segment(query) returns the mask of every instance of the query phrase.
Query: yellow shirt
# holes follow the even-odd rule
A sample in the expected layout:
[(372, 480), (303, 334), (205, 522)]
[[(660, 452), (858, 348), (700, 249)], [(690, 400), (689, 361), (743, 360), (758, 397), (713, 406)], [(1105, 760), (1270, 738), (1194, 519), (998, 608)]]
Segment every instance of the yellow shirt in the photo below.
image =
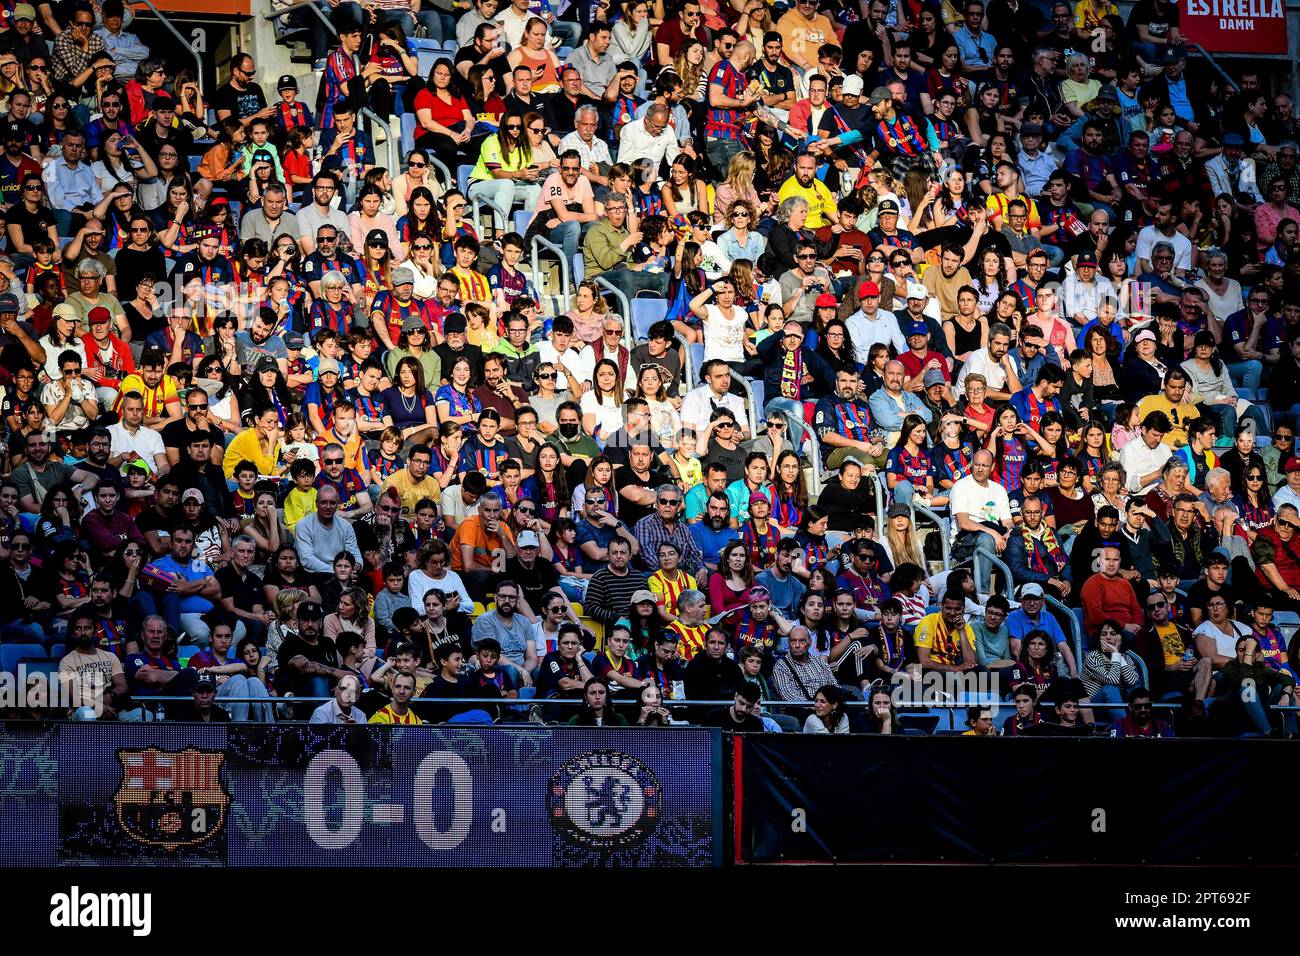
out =
[(658, 598), (660, 603), (671, 617), (676, 617), (678, 613), (678, 601), (683, 591), (697, 589), (696, 580), (690, 575), (683, 572), (679, 569), (671, 579), (663, 570), (659, 570), (650, 575), (648, 582), (648, 587)]
[(284, 515), (286, 525), (291, 531), (303, 517), (314, 512), (316, 505), (317, 491), (314, 487), (304, 492), (295, 487), (287, 495), (284, 504)]
[(807, 187), (802, 186), (792, 174), (781, 186), (777, 196), (778, 203), (792, 197), (804, 198), (808, 204), (808, 213), (805, 225), (806, 230), (815, 230), (835, 223), (837, 215), (837, 206), (832, 193), (822, 181), (814, 178), (813, 182)]
[(708, 630), (708, 624), (702, 624), (695, 627), (687, 627), (678, 620), (670, 623), (665, 629), (678, 636), (678, 650), (681, 657), (684, 661), (689, 662), (697, 652), (703, 649), (705, 636)]
[(673, 459), (678, 468), (681, 486), (687, 490), (703, 482), (703, 476), (702, 465), (698, 457), (693, 456), (684, 463), (678, 458)]
[(1106, 0), (1079, 0), (1074, 7), (1074, 24), (1076, 28), (1090, 31), (1099, 27), (1102, 20), (1111, 15), (1119, 15), (1119, 11), (1116, 5)]
[(1185, 402), (1175, 405), (1168, 400), (1163, 393), (1145, 396), (1138, 405), (1139, 420), (1154, 411), (1162, 412), (1169, 418), (1173, 428), (1163, 437), (1163, 443), (1173, 448), (1178, 448), (1188, 444), (1187, 422), (1199, 416), (1195, 405)]
[(925, 648), (930, 650), (931, 660), (935, 663), (951, 666), (959, 664), (962, 658), (960, 647), (962, 640), (967, 646), (966, 659), (975, 661), (975, 639), (973, 631), (968, 623), (963, 624), (963, 632), (959, 635), (954, 635), (943, 621), (941, 613), (935, 612), (922, 618), (915, 632), (914, 643), (917, 648)]
[(145, 385), (142, 376), (138, 373), (132, 373), (122, 380), (114, 406), (114, 411), (120, 411), (123, 397), (130, 392), (137, 392), (142, 396), (144, 405), (144, 415), (149, 419), (167, 415), (166, 406), (173, 403), (179, 404), (180, 400), (176, 380), (168, 375), (164, 375), (158, 386), (152, 389)]
[(382, 724), (413, 725), (419, 725), (425, 722), (409, 709), (405, 716), (399, 716), (392, 709), (392, 705), (386, 705), (369, 718), (369, 723)]
[(387, 479), (383, 484), (382, 489), (394, 488), (401, 497), (403, 512), (408, 515), (414, 511), (417, 503), (423, 498), (429, 498), (436, 502), (440, 501), (441, 491), (438, 481), (430, 475), (426, 475), (424, 479), (417, 483), (412, 481), (407, 468), (401, 468)]
[(269, 455), (263, 452), (257, 431), (250, 427), (239, 432), (227, 447), (223, 461), (223, 469), (228, 480), (233, 478), (235, 469), (241, 460), (251, 461), (256, 467), (259, 475), (272, 475), (278, 460), (280, 445), (278, 440)]

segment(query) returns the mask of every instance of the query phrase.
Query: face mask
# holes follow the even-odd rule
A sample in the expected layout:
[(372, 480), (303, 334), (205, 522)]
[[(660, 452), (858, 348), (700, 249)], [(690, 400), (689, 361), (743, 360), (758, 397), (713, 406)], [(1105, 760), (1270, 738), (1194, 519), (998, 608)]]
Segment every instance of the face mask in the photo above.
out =
[(572, 440), (578, 438), (580, 427), (578, 423), (560, 423), (558, 429), (561, 436), (567, 440)]

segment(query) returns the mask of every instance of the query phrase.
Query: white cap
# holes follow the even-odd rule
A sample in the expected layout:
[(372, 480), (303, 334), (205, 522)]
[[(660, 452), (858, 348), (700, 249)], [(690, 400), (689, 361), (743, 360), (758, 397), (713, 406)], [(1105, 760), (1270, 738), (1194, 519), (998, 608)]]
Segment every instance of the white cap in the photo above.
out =
[(844, 78), (842, 86), (842, 95), (856, 95), (861, 96), (863, 91), (864, 86), (861, 77), (855, 74), (851, 74)]
[(928, 289), (923, 284), (915, 282), (908, 282), (906, 297), (909, 299), (928, 299), (930, 294)]
[(535, 547), (540, 547), (540, 542), (538, 536), (533, 530), (524, 530), (518, 536), (516, 543), (516, 548)]

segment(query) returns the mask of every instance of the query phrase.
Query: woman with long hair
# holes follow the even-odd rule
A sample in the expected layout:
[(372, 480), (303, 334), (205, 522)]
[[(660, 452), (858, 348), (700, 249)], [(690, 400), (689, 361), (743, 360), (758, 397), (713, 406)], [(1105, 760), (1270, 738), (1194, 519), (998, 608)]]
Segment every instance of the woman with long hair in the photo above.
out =
[(806, 581), (810, 581), (813, 573), (824, 567), (831, 556), (831, 549), (826, 537), (829, 521), (829, 516), (825, 509), (810, 503), (803, 510), (794, 540), (800, 547), (800, 556), (793, 568), (795, 575)]
[(676, 447), (676, 437), (681, 424), (678, 412), (682, 401), (679, 396), (669, 396), (667, 388), (667, 373), (661, 366), (652, 362), (647, 362), (641, 366), (637, 372), (636, 386), (631, 395), (646, 400), (651, 420), (651, 430), (666, 448)]
[(301, 567), (295, 546), (291, 543), (285, 542), (275, 551), (272, 559), (269, 563), (263, 581), (264, 594), (268, 604), (279, 608), (278, 596), (282, 590), (297, 590), (303, 595), (299, 600), (309, 599), (319, 603), (321, 599), (320, 593), (308, 572)]
[(336, 642), (342, 633), (353, 633), (361, 635), (365, 641), (366, 651), (363, 662), (363, 673), (365, 669), (365, 661), (369, 661), (372, 668), (375, 662), (376, 643), (374, 621), (370, 614), (371, 600), (368, 594), (360, 587), (344, 588), (340, 595), (337, 610), (324, 618), (324, 635), (327, 640)]
[(238, 327), (237, 317), (232, 313), (226, 313), (214, 317), (212, 334), (204, 341), (204, 351), (211, 360), (215, 361), (217, 365), (233, 375), (238, 376), (242, 374), (242, 363), (239, 358), (239, 349), (235, 338)]
[(613, 24), (609, 49), (607, 53), (614, 62), (630, 61), (640, 66), (647, 58), (651, 48), (652, 36), (650, 17), (650, 5), (644, 0), (625, 0), (620, 5), (622, 16)]
[(154, 179), (159, 175), (159, 170), (149, 152), (141, 147), (133, 137), (123, 135), (114, 129), (102, 141), (98, 160), (90, 168), (95, 175), (98, 187), (102, 193), (107, 193), (119, 185), (128, 187), (133, 195), (138, 183)]
[(670, 220), (686, 215), (698, 209), (707, 210), (707, 188), (704, 182), (696, 178), (686, 157), (678, 156), (671, 165), (668, 179), (661, 188), (665, 211)]
[(1104, 424), (1099, 421), (1094, 420), (1084, 423), (1080, 433), (1076, 453), (1082, 468), (1080, 482), (1087, 493), (1094, 494), (1098, 489), (1098, 482), (1103, 470), (1110, 459), (1111, 452), (1109, 434)]
[(37, 558), (48, 559), (57, 546), (64, 545), (75, 546), (78, 540), (82, 509), (81, 503), (70, 484), (63, 483), (48, 491), (42, 501), (36, 523)]
[(1041, 699), (1059, 676), (1057, 665), (1057, 648), (1046, 632), (1039, 628), (1028, 632), (1023, 638), (1019, 654), (1009, 676), (1010, 687), (1013, 692), (1022, 685), (1028, 684)]
[(892, 695), (888, 689), (878, 687), (873, 689), (868, 696), (866, 712), (866, 733), (881, 735), (898, 735), (902, 733), (898, 720), (898, 715)]
[[(46, 194), (45, 187), (40, 172), (32, 172), (22, 177), (18, 198), (6, 217), (8, 241), (7, 247), (10, 254), (18, 254), (34, 257), (31, 243), (39, 239), (48, 239), (58, 251), (61, 247), (58, 235), (58, 228)], [(20, 213), (23, 221), (18, 221)]]
[(520, 43), (509, 54), (507, 63), (512, 71), (520, 66), (525, 66), (533, 70), (532, 92), (534, 96), (548, 96), (561, 91), (560, 76), (562, 67), (558, 58), (547, 43), (548, 37), (548, 26), (544, 20), (535, 16), (529, 18), (525, 24)]
[(384, 240), (383, 246), (388, 252), (392, 262), (401, 262), (401, 250), (396, 225), (391, 217), (380, 210), (383, 197), (383, 191), (375, 185), (366, 185), (359, 190), (356, 206), (349, 216), (349, 233), (355, 256), (359, 258), (369, 254), (368, 246), (374, 239), (374, 232), (382, 233)]
[[(468, 434), (477, 430), (477, 418), (482, 409), (479, 399), (469, 391), (472, 377), (472, 367), (468, 358), (464, 356), (458, 356), (446, 372), (449, 381), (440, 387), (434, 397), (438, 420), (458, 423)], [(400, 364), (398, 374), (402, 374)]]
[(725, 220), (729, 228), (716, 239), (718, 247), (726, 259), (732, 262), (733, 268), (737, 262), (744, 260), (752, 264), (758, 261), (767, 247), (767, 238), (755, 230), (757, 223), (757, 205), (742, 197), (733, 201), (727, 211)]
[(926, 423), (919, 415), (909, 414), (905, 418), (900, 428), (898, 440), (889, 454), (886, 469), (886, 480), (894, 502), (910, 506), (914, 497), (918, 498), (922, 504), (927, 504), (935, 486), (928, 449), (929, 442)]
[(803, 515), (809, 504), (809, 494), (802, 466), (798, 456), (794, 451), (788, 449), (781, 452), (777, 458), (772, 480), (767, 494), (771, 505), (770, 519), (786, 533), (792, 533), (801, 526)]
[(828, 684), (819, 688), (814, 695), (814, 712), (807, 717), (804, 723), (802, 732), (806, 734), (850, 734), (850, 722), (844, 707), (844, 693), (838, 685)]
[(534, 167), (532, 145), (524, 130), (524, 116), (510, 111), (501, 117), (496, 133), (486, 138), (470, 176), (468, 195), (469, 200), (482, 200), (493, 210), (497, 230), (510, 229), (511, 211), (518, 200), (526, 211), (537, 208), (541, 193), (540, 171)]
[(594, 281), (587, 280), (578, 284), (574, 308), (565, 314), (574, 322), (574, 336), (584, 345), (589, 345), (600, 340), (602, 335), (602, 327), (608, 310), (606, 302), (600, 288)]
[(713, 221), (716, 226), (725, 226), (729, 221), (728, 212), (737, 200), (745, 200), (755, 209), (761, 206), (759, 195), (754, 185), (756, 166), (755, 155), (749, 151), (741, 151), (730, 159), (724, 180), (716, 187), (713, 210)]
[(697, 39), (691, 38), (674, 53), (671, 66), (667, 67), (682, 79), (682, 98), (699, 104), (703, 102), (707, 82), (706, 55), (706, 46)]
[(173, 181), (168, 188), (166, 201), (152, 214), (158, 231), (159, 242), (168, 258), (177, 258), (193, 250), (198, 244), (192, 236), (197, 226), (193, 197), (188, 180)]
[(550, 442), (545, 442), (539, 445), (532, 462), (532, 474), (522, 482), (520, 496), (535, 501), (537, 508), (537, 518), (553, 526), (558, 519), (568, 515), (571, 496), (568, 486), (566, 472), (561, 463), (560, 452), (557, 446)]
[(765, 123), (760, 122), (755, 130), (753, 151), (755, 156), (756, 167), (754, 184), (760, 198), (760, 202), (773, 202), (773, 198), (793, 170), (794, 157), (792, 152), (782, 144), (775, 130)]
[(425, 385), (424, 370), (420, 361), (415, 356), (407, 356), (398, 360), (393, 373), (393, 385), (383, 392), (383, 399), (393, 419), (393, 423), (401, 432), (403, 440), (413, 442), (432, 441), (436, 433), (439, 419), (437, 414), (435, 397)]
[(1123, 393), (1118, 382), (1116, 365), (1111, 362), (1119, 357), (1119, 346), (1106, 330), (1099, 325), (1095, 325), (1085, 333), (1083, 347), (1092, 361), (1092, 374), (1093, 396), (1096, 410), (1109, 422), (1113, 422), (1118, 405), (1123, 401)]
[(233, 188), (246, 177), (245, 165), (248, 131), (238, 118), (229, 117), (219, 123), (216, 143), (203, 156), (196, 171), (200, 178), (195, 188), (196, 194), (205, 198), (215, 190), (227, 191)]
[(48, 97), (37, 137), (45, 150), (60, 144), (66, 132), (80, 131), (80, 125), (73, 111), (73, 104), (67, 94), (56, 92)]
[(1242, 471), (1241, 490), (1234, 501), (1241, 516), (1240, 521), (1251, 543), (1259, 532), (1273, 525), (1275, 513), (1271, 497), (1268, 492), (1267, 469), (1261, 464), (1248, 463)]
[(914, 526), (910, 510), (895, 504), (888, 511), (882, 544), (888, 557), (895, 568), (908, 562), (922, 568), (927, 567), (922, 548)]
[(748, 593), (754, 582), (754, 571), (747, 544), (740, 540), (734, 540), (722, 548), (717, 571), (709, 576), (708, 585), (709, 604), (711, 612), (718, 614), (748, 604)]
[(1012, 406), (1004, 405), (996, 411), (995, 426), (988, 433), (985, 446), (994, 456), (994, 467), (991, 479), (1001, 485), (1010, 493), (1019, 490), (1021, 483), (1021, 472), (1029, 460), (1032, 440), (1037, 437), (1025, 423), (1021, 422), (1018, 414)]
[(623, 426), (622, 406), (624, 399), (624, 387), (617, 363), (609, 359), (603, 359), (595, 365), (592, 375), (592, 388), (583, 393), (580, 402), (584, 432), (601, 440), (606, 440)]
[(592, 459), (583, 482), (574, 488), (571, 513), (580, 515), (589, 497), (597, 496), (603, 499), (602, 509), (612, 515), (617, 517), (619, 496), (613, 482), (614, 468), (612, 462), (607, 456), (600, 454)]
[(124, 224), (126, 240), (118, 245), (114, 257), (118, 294), (130, 293), (134, 294), (142, 277), (147, 276), (155, 278), (167, 275), (166, 258), (148, 215), (137, 209), (129, 213)]
[(468, 104), (455, 90), (455, 72), (451, 60), (441, 56), (435, 62), (429, 74), (426, 87), (415, 95), (414, 105), (417, 123), (416, 145), (435, 153), (444, 166), (453, 171), (460, 165), (471, 162), (468, 150), (474, 125), (474, 119)]
[(443, 189), (443, 184), (430, 172), (431, 166), (429, 153), (425, 150), (417, 148), (407, 153), (405, 169), (395, 178), (393, 186), (394, 209), (393, 214), (397, 219), (409, 213), (409, 202), (416, 189), (424, 188), (429, 190), (435, 202)]
[(467, 101), (475, 120), (475, 136), (484, 138), (497, 131), (505, 111), (505, 105), (497, 88), (497, 77), (490, 66), (481, 63), (469, 68), (467, 79)]

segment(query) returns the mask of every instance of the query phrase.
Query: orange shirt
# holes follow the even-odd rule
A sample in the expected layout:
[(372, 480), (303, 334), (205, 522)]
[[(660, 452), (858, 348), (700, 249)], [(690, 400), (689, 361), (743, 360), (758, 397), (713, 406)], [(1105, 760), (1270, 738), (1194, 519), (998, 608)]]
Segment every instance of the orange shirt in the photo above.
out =
[[(493, 551), (503, 547), (503, 538), (513, 542), (515, 538), (509, 528), (500, 522), (496, 535), (487, 533), (479, 516), (475, 515), (468, 518), (459, 525), (451, 543), (452, 560), (451, 567), (455, 571), (487, 569), (490, 565)], [(467, 569), (462, 559), (461, 545), (469, 544), (473, 548), (474, 566)]]

